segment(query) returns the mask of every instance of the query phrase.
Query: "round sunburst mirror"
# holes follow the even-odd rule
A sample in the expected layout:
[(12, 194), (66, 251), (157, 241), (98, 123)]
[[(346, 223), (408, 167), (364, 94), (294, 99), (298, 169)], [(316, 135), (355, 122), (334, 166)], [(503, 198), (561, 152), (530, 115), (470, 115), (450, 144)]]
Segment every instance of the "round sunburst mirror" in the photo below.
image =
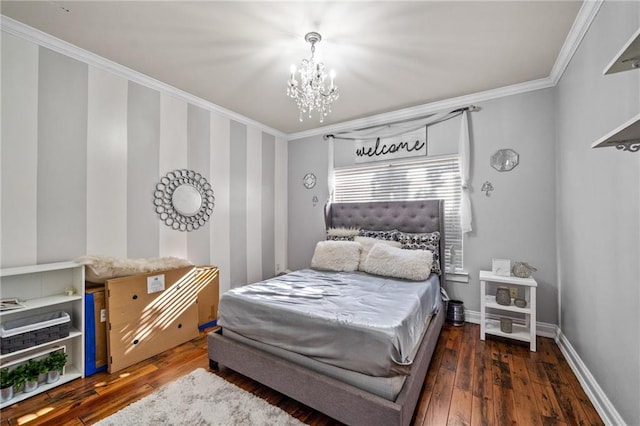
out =
[(171, 171), (165, 175), (156, 186), (154, 194), (154, 204), (156, 213), (165, 224), (175, 230), (184, 231), (193, 231), (205, 225), (212, 215), (215, 200), (210, 183), (201, 174), (192, 170), (183, 169)]

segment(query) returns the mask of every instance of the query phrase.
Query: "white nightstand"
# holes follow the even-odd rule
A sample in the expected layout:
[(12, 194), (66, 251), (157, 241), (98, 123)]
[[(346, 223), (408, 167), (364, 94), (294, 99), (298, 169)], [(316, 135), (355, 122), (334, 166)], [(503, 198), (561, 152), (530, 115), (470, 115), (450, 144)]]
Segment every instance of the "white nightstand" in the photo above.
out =
[[(480, 271), (479, 277), (481, 286), (481, 292), (480, 297), (481, 305), (480, 336), (481, 340), (485, 340), (486, 333), (488, 334), (530, 342), (530, 351), (536, 351), (536, 294), (537, 282), (532, 278), (521, 278), (513, 276), (501, 276), (493, 274), (491, 271)], [(527, 300), (527, 306), (524, 308), (519, 308), (513, 304), (513, 299), (511, 305), (501, 305), (496, 302), (495, 294), (487, 294), (487, 282), (491, 282), (501, 284), (508, 286), (515, 286), (524, 287), (525, 300)], [(525, 324), (523, 325), (514, 323), (512, 333), (501, 332), (499, 320), (487, 319), (487, 309), (498, 310), (524, 314), (525, 318)]]

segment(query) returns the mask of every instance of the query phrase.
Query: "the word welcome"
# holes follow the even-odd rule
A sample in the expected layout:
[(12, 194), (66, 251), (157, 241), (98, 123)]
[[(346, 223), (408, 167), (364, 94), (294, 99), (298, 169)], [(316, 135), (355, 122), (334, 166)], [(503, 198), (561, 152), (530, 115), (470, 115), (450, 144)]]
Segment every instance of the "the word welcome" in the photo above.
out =
[(407, 152), (419, 151), (425, 147), (426, 141), (422, 142), (418, 139), (410, 146), (411, 142), (403, 142), (380, 145), (380, 138), (377, 138), (375, 146), (365, 147), (360, 147), (356, 149), (356, 155), (359, 157), (366, 157), (364, 156), (372, 157), (395, 153), (404, 149)]

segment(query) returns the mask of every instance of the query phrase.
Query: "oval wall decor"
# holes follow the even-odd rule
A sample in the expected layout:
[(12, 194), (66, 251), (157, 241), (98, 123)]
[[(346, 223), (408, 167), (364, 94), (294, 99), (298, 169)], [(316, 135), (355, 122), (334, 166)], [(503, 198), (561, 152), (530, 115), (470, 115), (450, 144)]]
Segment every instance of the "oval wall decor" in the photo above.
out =
[(519, 164), (519, 154), (511, 149), (500, 149), (494, 153), (491, 157), (490, 163), (493, 168), (501, 172), (510, 171), (514, 168)]

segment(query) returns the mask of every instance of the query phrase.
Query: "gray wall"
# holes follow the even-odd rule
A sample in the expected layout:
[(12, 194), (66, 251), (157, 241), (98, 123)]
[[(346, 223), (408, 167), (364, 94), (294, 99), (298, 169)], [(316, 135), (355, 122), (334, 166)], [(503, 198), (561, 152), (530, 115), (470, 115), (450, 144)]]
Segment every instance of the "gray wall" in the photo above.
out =
[[(535, 276), (539, 282), (538, 319), (543, 322), (557, 324), (557, 302), (555, 228), (555, 162), (554, 101), (553, 88), (506, 97), (478, 104), (480, 111), (471, 114), (472, 160), (471, 171), (472, 201), (474, 217), (474, 231), (464, 237), (464, 265), (470, 277), (470, 283), (449, 283), (447, 289), (453, 297), (464, 300), (466, 309), (480, 311), (478, 277), (479, 269), (491, 269), (491, 257), (528, 261), (539, 269)], [(295, 269), (309, 266), (316, 242), (323, 237), (323, 222), (321, 206), (312, 207), (311, 200), (312, 192), (303, 188), (301, 178), (307, 171), (314, 171), (318, 177), (318, 192), (321, 201), (327, 196), (328, 143), (318, 136), (289, 142), (289, 224), (290, 228), (289, 249), (290, 268)], [(461, 119), (455, 118), (428, 128), (429, 155), (440, 155), (456, 152)], [(520, 154), (520, 164), (510, 172), (499, 172), (490, 167), (489, 158), (497, 149), (512, 148)], [(353, 164), (353, 143), (336, 141), (334, 155), (336, 167)], [(495, 189), (488, 198), (479, 190), (484, 180), (492, 181)]]
[[(472, 136), (471, 199), (474, 218), (473, 231), (464, 237), (464, 268), (471, 275), (469, 284), (451, 283), (448, 288), (454, 296), (465, 301), (465, 309), (480, 311), (478, 270), (491, 270), (491, 258), (504, 258), (516, 261), (527, 261), (539, 270), (534, 274), (539, 286), (537, 291), (538, 321), (553, 324), (558, 322), (555, 235), (555, 205), (554, 112), (553, 89), (546, 89), (503, 98), (479, 104), (481, 110), (471, 114)], [(489, 159), (494, 152), (502, 148), (511, 148), (520, 154), (520, 163), (511, 172), (498, 172), (490, 166)], [(480, 189), (484, 181), (490, 181), (495, 189), (487, 196)]]
[[(288, 266), (291, 271), (309, 267), (314, 250), (316, 242), (324, 237), (324, 222), (323, 209), (328, 197), (328, 143), (319, 136), (289, 142), (288, 155), (289, 184), (288, 189)], [(303, 177), (308, 173), (314, 173), (318, 179), (313, 189), (306, 189), (303, 185)], [(314, 207), (313, 196), (318, 196), (318, 201)]]
[[(231, 119), (218, 113), (3, 32), (2, 37), (2, 181), (0, 230), (2, 235), (0, 265), (6, 267), (70, 260), (86, 254), (134, 258), (168, 256), (187, 258), (196, 264), (211, 264), (220, 267), (221, 293), (232, 286), (275, 275), (277, 265), (286, 266), (286, 241), (275, 238), (273, 228), (286, 228), (286, 215), (275, 214), (286, 198), (286, 141), (255, 126)], [(172, 230), (160, 221), (154, 210), (153, 195), (156, 183), (170, 170), (190, 168), (202, 173), (212, 184), (216, 201), (213, 218), (204, 226), (190, 233)]]
[(640, 2), (604, 2), (589, 30), (557, 87), (557, 128), (559, 279), (561, 291), (561, 329), (584, 363), (627, 424), (640, 425), (640, 290), (640, 153), (621, 152), (613, 148), (590, 149), (590, 144), (640, 112), (640, 70), (635, 70), (604, 76), (603, 70), (640, 26)]

